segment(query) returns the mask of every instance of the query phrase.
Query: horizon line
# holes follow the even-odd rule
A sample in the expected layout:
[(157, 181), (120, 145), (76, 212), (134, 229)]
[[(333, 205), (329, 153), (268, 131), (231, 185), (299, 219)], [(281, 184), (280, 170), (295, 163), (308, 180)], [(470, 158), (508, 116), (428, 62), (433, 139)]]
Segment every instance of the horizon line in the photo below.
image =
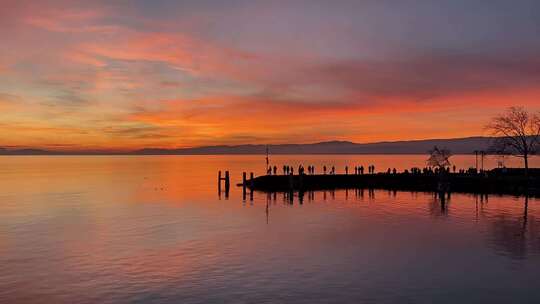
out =
[[(381, 141), (361, 143), (345, 140), (332, 140), (304, 143), (292, 143), (252, 144), (248, 143), (236, 144), (225, 144), (205, 145), (186, 147), (172, 147), (168, 148), (160, 147), (146, 147), (130, 149), (101, 148), (93, 149), (87, 149), (83, 148), (77, 149), (58, 149), (43, 147), (22, 146), (18, 147), (12, 146), (0, 146), (0, 155), (34, 155), (38, 154), (65, 155), (123, 155), (144, 154), (144, 152), (158, 151), (167, 152), (179, 152), (198, 149), (215, 148), (259, 147), (271, 146), (303, 146), (338, 143), (357, 145), (370, 145), (400, 143), (411, 143), (429, 141), (434, 141), (478, 139), (489, 139), (493, 136), (468, 136), (466, 137), (442, 138), (416, 139), (389, 141)], [(207, 153), (199, 152), (191, 154), (198, 155), (227, 154), (242, 154), (246, 155), (253, 154), (257, 155), (261, 153), (232, 152), (224, 153)], [(405, 153), (401, 152), (395, 153), (389, 152), (375, 154), (423, 154), (416, 152)], [(273, 154), (336, 154), (334, 153), (278, 153)], [(374, 153), (348, 152), (340, 152), (339, 154), (372, 154)]]

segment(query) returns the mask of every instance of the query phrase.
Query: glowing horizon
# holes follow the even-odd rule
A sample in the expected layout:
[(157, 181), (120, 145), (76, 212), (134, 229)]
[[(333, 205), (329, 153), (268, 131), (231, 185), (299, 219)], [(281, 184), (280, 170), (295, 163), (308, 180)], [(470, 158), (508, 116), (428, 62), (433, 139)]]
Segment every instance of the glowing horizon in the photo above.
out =
[[(486, 7), (479, 1), (421, 1), (393, 3), (389, 1), (229, 1), (225, 4), (212, 1), (135, 1), (110, 3), (106, 1), (0, 1), (0, 126), (0, 147), (31, 147), (60, 150), (130, 150), (147, 147), (176, 148), (212, 145), (299, 143), (344, 140), (362, 143), (384, 141), (478, 136), (487, 135), (483, 128), (492, 116), (511, 106), (521, 105), (532, 111), (540, 110), (540, 41), (537, 37), (539, 2), (525, 0), (513, 2), (495, 1)], [(500, 22), (502, 11), (506, 22)]]

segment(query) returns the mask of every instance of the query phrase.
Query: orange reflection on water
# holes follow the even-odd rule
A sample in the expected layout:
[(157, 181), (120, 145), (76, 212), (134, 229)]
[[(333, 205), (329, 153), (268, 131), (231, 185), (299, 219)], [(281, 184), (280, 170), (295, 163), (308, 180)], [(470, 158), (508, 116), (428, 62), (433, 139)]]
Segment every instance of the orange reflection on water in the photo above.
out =
[[(502, 278), (489, 284), (495, 288), (503, 288), (511, 281), (534, 277), (540, 257), (540, 207), (538, 199), (530, 199), (525, 210), (524, 198), (454, 194), (443, 203), (431, 193), (357, 190), (323, 191), (304, 194), (302, 205), (296, 192), (292, 202), (281, 193), (271, 194), (255, 192), (252, 200), (242, 201), (241, 190), (233, 185), (240, 181), (242, 171), (264, 173), (264, 156), (250, 156), (6, 157), (0, 159), (3, 202), (0, 206), (0, 220), (5, 228), (0, 231), (0, 301), (8, 303), (51, 299), (56, 302), (127, 302), (152, 294), (171, 300), (232, 299), (248, 285), (255, 298), (264, 298), (278, 290), (294, 295), (301, 281), (307, 295), (316, 290), (330, 291), (333, 299), (344, 293), (357, 295), (391, 285), (395, 293), (403, 293), (412, 284), (429, 292), (434, 292), (432, 281), (449, 286), (463, 282), (472, 286), (496, 269)], [(423, 163), (425, 156), (304, 156), (271, 156), (271, 164), (335, 165), (339, 173), (345, 164), (374, 164), (379, 169), (399, 161), (403, 169)], [(219, 198), (217, 191), (217, 170), (231, 170), (233, 183), (229, 199)], [(457, 156), (456, 160), (466, 165), (474, 160), (474, 156)], [(518, 293), (529, 295), (537, 289), (529, 289), (525, 281)], [(464, 278), (459, 271), (475, 266), (475, 272)], [(518, 277), (512, 269), (517, 262), (521, 269)]]

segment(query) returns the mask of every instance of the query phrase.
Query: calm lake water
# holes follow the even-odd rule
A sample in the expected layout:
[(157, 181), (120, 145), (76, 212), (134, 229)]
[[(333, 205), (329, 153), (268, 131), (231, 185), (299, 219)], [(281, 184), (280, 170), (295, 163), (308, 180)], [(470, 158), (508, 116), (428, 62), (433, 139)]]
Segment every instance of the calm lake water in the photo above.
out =
[[(540, 303), (540, 200), (505, 196), (482, 197), (454, 193), (443, 209), (431, 193), (347, 190), (318, 192), (306, 196), (302, 204), (295, 198), (291, 205), (280, 193), (273, 195), (255, 192), (252, 200), (242, 201), (241, 189), (233, 187), (227, 200), (217, 194), (217, 170), (231, 170), (233, 185), (240, 181), (242, 171), (264, 173), (264, 156), (92, 156), (50, 157), (0, 157), (0, 303), (466, 303)], [(329, 155), (307, 156), (271, 156), (271, 163), (298, 165), (334, 166), (341, 173), (344, 166), (375, 164), (377, 171), (390, 167), (400, 169), (424, 165), (426, 156), (337, 156)], [(475, 166), (474, 156), (454, 156), (453, 160), (460, 169)], [(487, 168), (496, 166), (496, 160), (488, 158), (483, 165)], [(511, 159), (506, 165), (519, 164), (519, 160)], [(538, 168), (540, 161), (535, 159), (531, 162)]]

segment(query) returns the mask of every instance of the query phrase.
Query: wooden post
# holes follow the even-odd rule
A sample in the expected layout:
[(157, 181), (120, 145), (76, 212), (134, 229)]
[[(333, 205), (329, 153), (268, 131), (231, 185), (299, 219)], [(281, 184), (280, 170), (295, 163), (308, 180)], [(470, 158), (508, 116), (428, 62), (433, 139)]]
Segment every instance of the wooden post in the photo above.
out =
[(225, 189), (226, 195), (229, 191), (230, 187), (230, 180), (229, 171), (225, 171)]
[(254, 176), (253, 172), (250, 172), (250, 187), (253, 188), (254, 184)]
[(242, 196), (244, 203), (246, 199), (246, 172), (243, 172), (242, 177)]
[(221, 171), (218, 171), (218, 192), (221, 192), (221, 178), (222, 180), (221, 175)]

